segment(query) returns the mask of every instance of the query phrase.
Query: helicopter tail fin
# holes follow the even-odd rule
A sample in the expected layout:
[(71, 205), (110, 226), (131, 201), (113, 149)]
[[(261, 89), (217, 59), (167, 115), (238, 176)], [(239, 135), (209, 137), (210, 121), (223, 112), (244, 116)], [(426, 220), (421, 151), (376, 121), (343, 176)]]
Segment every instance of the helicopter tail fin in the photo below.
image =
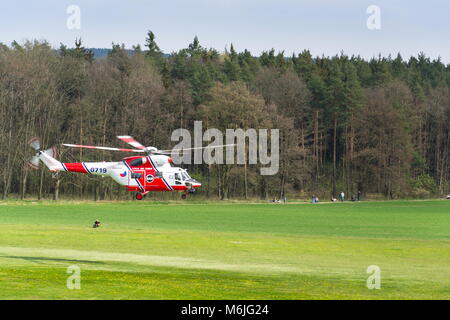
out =
[(47, 166), (50, 171), (55, 172), (59, 171), (64, 170), (62, 163), (55, 159), (56, 155), (56, 148), (52, 148), (44, 151), (39, 151), (39, 155), (37, 155), (40, 160)]
[(31, 158), (28, 162), (31, 168), (38, 169), (39, 167), (39, 162), (41, 161), (48, 167), (50, 171), (55, 172), (62, 170), (64, 170), (64, 166), (57, 159), (56, 161), (57, 155), (57, 151), (56, 147), (53, 147), (44, 151), (41, 150), (41, 145), (40, 141), (38, 137), (33, 137), (29, 143), (32, 148), (37, 152), (36, 155)]

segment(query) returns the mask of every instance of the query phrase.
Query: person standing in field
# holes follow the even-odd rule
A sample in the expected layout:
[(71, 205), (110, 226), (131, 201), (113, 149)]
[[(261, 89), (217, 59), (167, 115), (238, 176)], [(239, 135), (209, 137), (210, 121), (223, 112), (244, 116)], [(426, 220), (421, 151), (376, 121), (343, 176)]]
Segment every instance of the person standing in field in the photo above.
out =
[(343, 202), (345, 198), (345, 195), (343, 191), (340, 193), (340, 200)]

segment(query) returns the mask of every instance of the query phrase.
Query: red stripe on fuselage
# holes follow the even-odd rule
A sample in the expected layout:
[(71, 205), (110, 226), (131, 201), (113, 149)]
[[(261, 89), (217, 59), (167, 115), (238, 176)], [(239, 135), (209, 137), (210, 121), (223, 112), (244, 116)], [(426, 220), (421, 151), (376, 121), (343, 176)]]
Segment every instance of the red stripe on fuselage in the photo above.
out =
[(151, 191), (171, 191), (170, 189), (164, 182), (161, 178), (155, 178), (153, 182), (145, 184), (145, 189)]
[(178, 191), (186, 191), (188, 188), (185, 186), (175, 186), (177, 185), (173, 186), (175, 185), (171, 186), (173, 190)]
[(71, 172), (84, 173), (88, 173), (88, 172), (85, 168), (82, 163), (64, 163), (64, 165), (67, 170), (67, 171)]
[[(155, 179), (155, 181), (151, 183), (153, 184), (148, 184), (144, 186), (145, 191), (157, 192), (172, 191), (162, 182), (163, 181), (159, 182), (156, 180), (161, 180), (159, 179)], [(186, 191), (188, 187), (184, 186), (170, 186), (172, 187), (174, 191)], [(126, 186), (128, 191), (142, 191), (139, 186), (133, 186), (127, 185), (129, 186)]]

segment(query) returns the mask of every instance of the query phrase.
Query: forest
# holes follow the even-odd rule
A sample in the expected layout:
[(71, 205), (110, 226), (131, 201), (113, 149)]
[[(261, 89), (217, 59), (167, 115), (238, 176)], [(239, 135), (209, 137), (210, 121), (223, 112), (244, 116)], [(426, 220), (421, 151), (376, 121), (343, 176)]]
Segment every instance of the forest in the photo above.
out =
[[(42, 40), (0, 45), (0, 188), (2, 198), (35, 199), (89, 199), (102, 200), (131, 199), (132, 195), (109, 179), (66, 173), (55, 175), (42, 166), (38, 169), (31, 168), (27, 162), (35, 153), (29, 144), (31, 137), (39, 136), (44, 147), (58, 146), (60, 160), (64, 162), (95, 161), (117, 161), (130, 154), (64, 148), (62, 143), (108, 146), (122, 145), (116, 135), (132, 135), (145, 145), (166, 149), (174, 147), (170, 134), (177, 128), (192, 130), (194, 121), (203, 120), (203, 129), (252, 128), (277, 128), (280, 133), (280, 166), (277, 175), (261, 176), (259, 166), (254, 164), (232, 165), (182, 165), (204, 185), (193, 197), (217, 199), (268, 199), (286, 197), (290, 199), (308, 199), (313, 193), (326, 200), (342, 191), (349, 195), (361, 191), (364, 197), (390, 199), (439, 197), (450, 193), (450, 65), (421, 53), (416, 57), (405, 58), (400, 55), (367, 59), (341, 52), (333, 56), (314, 56), (306, 49), (290, 56), (272, 49), (255, 56), (247, 50), (237, 51), (232, 44), (223, 52), (202, 46), (197, 36), (186, 48), (166, 55), (159, 47), (155, 35), (149, 30), (144, 47), (137, 45), (128, 51), (123, 45), (113, 43), (107, 57), (99, 59), (77, 39), (73, 48), (62, 44), (57, 50)], [(170, 195), (151, 195), (156, 199)]]

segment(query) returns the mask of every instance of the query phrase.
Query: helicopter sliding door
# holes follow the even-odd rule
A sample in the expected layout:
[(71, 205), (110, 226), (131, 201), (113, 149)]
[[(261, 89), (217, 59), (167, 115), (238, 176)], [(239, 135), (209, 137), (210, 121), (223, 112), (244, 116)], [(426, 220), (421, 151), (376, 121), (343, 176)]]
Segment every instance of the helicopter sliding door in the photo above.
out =
[(133, 169), (133, 170), (130, 175), (129, 181), (129, 185), (136, 185), (136, 183), (143, 192), (145, 189), (145, 170), (141, 169)]

